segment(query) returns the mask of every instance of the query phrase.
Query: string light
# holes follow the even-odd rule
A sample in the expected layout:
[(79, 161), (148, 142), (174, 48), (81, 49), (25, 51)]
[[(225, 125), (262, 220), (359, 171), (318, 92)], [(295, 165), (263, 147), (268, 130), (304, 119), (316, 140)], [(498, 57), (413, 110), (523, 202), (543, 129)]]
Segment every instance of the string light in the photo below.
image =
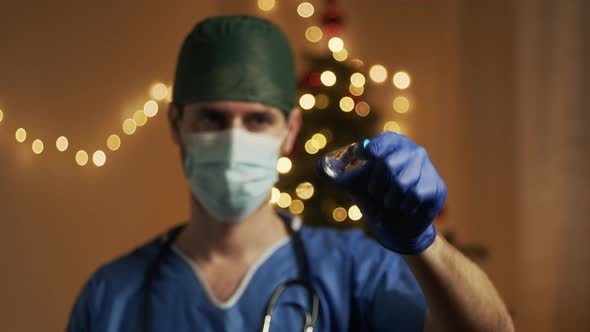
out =
[(372, 80), (377, 83), (384, 83), (387, 78), (387, 71), (384, 66), (380, 65), (375, 65), (370, 68), (369, 75)]
[(339, 102), (340, 107), (343, 112), (351, 112), (354, 108), (354, 100), (350, 97), (348, 96), (344, 96), (346, 97), (341, 98), (340, 103)]
[(312, 154), (312, 155), (317, 153), (319, 150), (319, 143), (316, 141), (312, 139), (311, 139), (306, 142), (304, 147), (307, 153)]
[(56, 147), (58, 151), (63, 152), (66, 150), (67, 150), (69, 143), (66, 137), (62, 136), (60, 136), (56, 141)]
[(329, 98), (327, 95), (323, 94), (319, 94), (315, 96), (315, 107), (320, 110), (325, 109), (329, 106)]
[(364, 86), (358, 87), (357, 87), (352, 84), (351, 84), (349, 88), (350, 93), (355, 96), (359, 96), (363, 94), (364, 92)]
[(119, 136), (115, 134), (113, 134), (109, 136), (107, 140), (107, 146), (110, 150), (115, 151), (119, 149), (121, 144), (121, 140)]
[(317, 133), (313, 135), (311, 139), (317, 142), (318, 143), (318, 147), (319, 149), (323, 149), (326, 145), (327, 144), (327, 140), (325, 136), (321, 133)]
[(385, 123), (384, 128), (385, 131), (390, 131), (395, 132), (399, 134), (401, 133), (401, 128), (399, 124), (397, 122), (393, 121), (387, 121), (389, 122)]
[(0, 123), (3, 121), (4, 115), (2, 110), (0, 108)]
[(276, 168), (279, 173), (284, 174), (288, 173), (292, 168), (292, 161), (287, 157), (282, 157), (278, 159), (277, 163)]
[(353, 205), (349, 208), (348, 213), (348, 215), (351, 220), (356, 221), (360, 220), (362, 218), (362, 214), (358, 206), (354, 205)]
[(359, 87), (359, 88), (364, 86), (366, 82), (365, 76), (361, 73), (357, 72), (353, 74), (352, 74), (350, 78), (351, 84), (355, 87)]
[(410, 86), (411, 80), (409, 74), (403, 71), (402, 71), (395, 73), (393, 77), (393, 85), (399, 89), (406, 89)]
[(88, 160), (88, 154), (83, 150), (81, 150), (77, 152), (75, 156), (75, 159), (78, 165), (83, 166), (87, 164)]
[(359, 116), (363, 117), (367, 116), (370, 112), (370, 106), (367, 102), (363, 101), (360, 102), (355, 105), (355, 111)]
[(144, 106), (144, 110), (145, 114), (149, 117), (154, 117), (158, 112), (158, 106), (157, 102), (156, 102), (152, 100), (146, 102)]
[(347, 210), (342, 207), (339, 207), (335, 208), (332, 214), (333, 218), (336, 222), (340, 222), (344, 221), (347, 217)]
[(306, 93), (300, 97), (299, 102), (300, 107), (305, 110), (309, 110), (313, 108), (314, 107), (316, 103), (316, 99), (312, 94)]
[(44, 148), (44, 144), (43, 143), (40, 139), (37, 139), (33, 141), (32, 145), (32, 149), (35, 154), (41, 154)]
[(141, 127), (142, 126), (146, 124), (148, 118), (147, 117), (147, 116), (143, 110), (139, 110), (135, 112), (133, 116), (133, 120), (135, 121), (136, 125)]
[(269, 11), (273, 9), (274, 8), (276, 3), (275, 0), (258, 0), (258, 6), (261, 10), (265, 11)]
[(323, 84), (328, 87), (335, 85), (337, 79), (335, 74), (331, 71), (327, 70), (321, 73), (320, 79)]
[(333, 55), (334, 59), (341, 62), (346, 60), (348, 57), (348, 51), (345, 49), (347, 48), (341, 48), (343, 49), (337, 52), (333, 52)]
[(271, 197), (270, 202), (274, 204), (278, 202), (280, 195), (280, 190), (278, 188), (274, 187), (271, 190)]
[(313, 196), (314, 192), (314, 186), (309, 182), (304, 182), (299, 184), (296, 188), (296, 193), (298, 197), (304, 200), (310, 199)]
[(290, 212), (296, 215), (300, 214), (303, 212), (304, 208), (304, 204), (301, 200), (297, 199), (296, 199), (292, 201), (289, 207)]
[(310, 17), (312, 16), (314, 12), (314, 8), (312, 4), (308, 2), (302, 2), (302, 3), (298, 5), (297, 10), (298, 13), (301, 17), (306, 18)]
[(283, 193), (280, 193), (279, 198), (277, 202), (277, 205), (282, 208), (287, 208), (291, 204), (292, 200), (291, 196), (287, 193)]
[(135, 133), (137, 126), (134, 120), (132, 119), (126, 119), (123, 124), (123, 130), (127, 135), (131, 135), (134, 133)]
[(17, 141), (21, 143), (25, 141), (27, 136), (26, 130), (22, 128), (18, 128), (15, 134), (15, 136)]
[(408, 98), (404, 96), (396, 96), (398, 97), (394, 98), (393, 105), (395, 111), (399, 113), (405, 113), (409, 111), (410, 106), (410, 102)]
[(156, 100), (159, 101), (163, 100), (167, 98), (169, 92), (168, 88), (165, 84), (161, 83), (157, 83), (152, 87), (151, 92), (152, 97)]
[(337, 52), (341, 51), (344, 47), (344, 43), (342, 39), (338, 37), (332, 37), (328, 42), (328, 48), (333, 52)]
[(93, 155), (93, 162), (96, 166), (100, 167), (104, 165), (106, 161), (106, 155), (103, 151), (99, 150), (97, 150)]
[(321, 29), (319, 27), (315, 26), (310, 26), (312, 27), (307, 28), (305, 32), (306, 39), (311, 42), (315, 43), (319, 42), (322, 38), (323, 37), (323, 33)]

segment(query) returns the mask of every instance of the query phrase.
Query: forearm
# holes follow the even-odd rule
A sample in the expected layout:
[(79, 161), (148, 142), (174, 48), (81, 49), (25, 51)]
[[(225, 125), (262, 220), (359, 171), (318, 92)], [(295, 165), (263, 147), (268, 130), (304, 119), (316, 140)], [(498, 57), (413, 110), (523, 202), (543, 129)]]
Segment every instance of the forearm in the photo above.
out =
[(429, 316), (425, 323), (425, 331), (514, 331), (513, 324), (504, 304), (495, 288), (484, 272), (439, 235), (431, 246), (420, 255), (404, 257), (419, 283), (424, 293), (429, 309)]

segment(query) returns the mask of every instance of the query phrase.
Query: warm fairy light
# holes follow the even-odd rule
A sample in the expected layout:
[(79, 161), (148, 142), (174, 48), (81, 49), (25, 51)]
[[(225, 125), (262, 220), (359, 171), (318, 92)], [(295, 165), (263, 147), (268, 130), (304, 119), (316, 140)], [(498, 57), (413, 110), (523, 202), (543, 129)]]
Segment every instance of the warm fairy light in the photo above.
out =
[(3, 120), (4, 115), (2, 110), (0, 108), (0, 124)]
[(311, 139), (317, 142), (318, 144), (319, 149), (321, 149), (325, 147), (327, 143), (327, 139), (326, 138), (323, 134), (319, 133), (317, 133), (313, 135)]
[(367, 116), (370, 112), (370, 106), (367, 102), (363, 101), (360, 102), (355, 105), (355, 111), (359, 116), (363, 117)]
[(402, 71), (395, 73), (393, 77), (393, 85), (399, 89), (405, 89), (409, 87), (411, 82), (411, 79), (408, 73)]
[(330, 87), (334, 85), (336, 82), (336, 76), (334, 73), (334, 72), (327, 70), (322, 73), (320, 77), (321, 82), (326, 86)]
[(341, 99), (339, 104), (342, 111), (345, 112), (351, 112), (354, 108), (354, 101), (351, 97), (347, 96), (346, 96)]
[(126, 119), (123, 124), (123, 131), (128, 135), (132, 135), (136, 130), (137, 126), (134, 120), (132, 119)]
[(33, 141), (32, 145), (32, 149), (35, 154), (41, 154), (44, 148), (44, 144), (43, 143), (40, 139), (37, 139)]
[(305, 32), (306, 39), (311, 42), (318, 42), (322, 39), (323, 35), (322, 29), (316, 26), (312, 26), (308, 28), (307, 28)]
[(306, 93), (300, 97), (299, 102), (300, 107), (305, 110), (309, 110), (313, 108), (315, 106), (316, 100), (314, 96), (312, 94)]
[(286, 208), (291, 204), (292, 200), (291, 196), (287, 193), (283, 193), (280, 193), (278, 201), (277, 200), (277, 205), (282, 208)]
[(401, 128), (399, 124), (395, 121), (387, 121), (389, 122), (385, 123), (384, 128), (385, 131), (390, 131), (398, 133), (398, 134), (401, 133)]
[(161, 83), (157, 83), (152, 87), (151, 92), (152, 97), (156, 100), (159, 101), (166, 99), (169, 93), (168, 88), (165, 84)]
[(363, 61), (357, 58), (354, 58), (350, 60), (350, 64), (351, 66), (356, 68), (359, 69), (364, 65)]
[(273, 203), (273, 204), (278, 202), (280, 195), (280, 190), (278, 188), (274, 187), (271, 190), (271, 197), (270, 202)]
[(333, 52), (333, 55), (334, 59), (341, 62), (341, 61), (345, 61), (348, 57), (348, 51), (345, 49), (347, 48), (342, 48), (341, 50), (337, 52)]
[(121, 144), (121, 140), (119, 136), (115, 134), (113, 134), (109, 136), (107, 140), (107, 145), (110, 150), (115, 151), (119, 149)]
[(323, 94), (319, 94), (315, 96), (315, 106), (316, 108), (321, 110), (327, 108), (329, 104), (329, 98), (327, 95)]
[(96, 166), (100, 167), (104, 165), (106, 161), (106, 155), (103, 151), (99, 150), (97, 150), (93, 155), (93, 162)]
[(302, 3), (298, 5), (297, 10), (298, 13), (301, 17), (306, 18), (307, 18), (313, 15), (314, 11), (314, 7), (311, 3), (307, 2), (302, 2)]
[(349, 86), (349, 90), (351, 94), (355, 96), (359, 96), (363, 94), (364, 92), (364, 86), (357, 87), (352, 84)]
[(17, 141), (21, 143), (25, 141), (27, 136), (26, 130), (22, 128), (18, 128), (15, 134), (15, 136)]
[(172, 86), (168, 86), (167, 89), (167, 96), (165, 100), (168, 102), (172, 102), (173, 90)]
[(381, 65), (375, 65), (370, 68), (369, 75), (372, 80), (377, 83), (383, 83), (387, 78), (387, 71), (385, 67)]
[(313, 196), (314, 192), (314, 186), (309, 182), (304, 182), (299, 184), (296, 188), (296, 193), (299, 198), (304, 199), (304, 200), (309, 199)]
[(276, 168), (279, 173), (284, 174), (288, 173), (291, 170), (292, 166), (292, 161), (287, 157), (282, 157), (278, 159), (277, 163)]
[(331, 37), (328, 43), (328, 48), (333, 52), (337, 52), (341, 51), (344, 47), (344, 43), (342, 39), (338, 37)]
[(88, 154), (83, 150), (81, 150), (77, 152), (75, 156), (75, 159), (78, 165), (83, 166), (87, 164), (88, 160)]
[(356, 87), (362, 87), (365, 85), (366, 81), (365, 77), (362, 73), (358, 73), (358, 72), (351, 75), (350, 80), (351, 84)]
[(319, 143), (316, 141), (312, 139), (311, 139), (306, 142), (304, 147), (305, 147), (306, 152), (310, 154), (316, 154), (319, 150)]
[(146, 102), (144, 106), (144, 110), (145, 114), (149, 117), (154, 117), (158, 112), (158, 106), (157, 102), (156, 102), (152, 100)]
[(410, 102), (408, 98), (404, 96), (396, 96), (398, 97), (394, 98), (393, 105), (395, 111), (399, 113), (405, 113), (409, 111), (410, 106)]
[(147, 117), (147, 116), (143, 110), (139, 110), (135, 112), (133, 116), (133, 120), (134, 120), (137, 126), (142, 126), (146, 124), (148, 118)]
[(358, 206), (354, 205), (350, 207), (348, 211), (348, 215), (351, 220), (356, 221), (360, 220), (362, 218), (362, 214)]
[(57, 147), (58, 151), (63, 152), (68, 149), (69, 143), (66, 137), (62, 136), (56, 140), (56, 149)]
[(333, 218), (336, 222), (340, 222), (344, 221), (347, 217), (347, 210), (342, 207), (337, 207), (333, 212), (332, 214)]
[(274, 0), (258, 0), (258, 8), (264, 11), (269, 11), (273, 9), (276, 3), (276, 1)]
[(301, 200), (297, 199), (296, 199), (292, 201), (290, 206), (289, 207), (290, 212), (296, 215), (300, 214), (303, 212), (304, 208), (304, 204)]

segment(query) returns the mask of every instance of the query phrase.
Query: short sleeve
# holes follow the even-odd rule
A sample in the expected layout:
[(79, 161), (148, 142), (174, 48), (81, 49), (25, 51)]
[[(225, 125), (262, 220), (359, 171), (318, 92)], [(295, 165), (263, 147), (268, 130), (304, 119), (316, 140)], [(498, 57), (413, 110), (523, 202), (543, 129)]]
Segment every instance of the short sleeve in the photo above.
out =
[(93, 317), (96, 317), (96, 312), (100, 305), (101, 299), (104, 292), (104, 283), (100, 282), (96, 272), (86, 283), (79, 293), (71, 311), (69, 321), (65, 332), (91, 332), (95, 329), (92, 328), (93, 322)]
[(422, 291), (413, 274), (401, 256), (386, 249), (372, 239), (360, 232), (354, 232), (349, 248), (352, 256), (352, 273), (353, 309), (356, 320), (357, 330), (384, 331), (423, 331), (426, 308), (426, 302)]

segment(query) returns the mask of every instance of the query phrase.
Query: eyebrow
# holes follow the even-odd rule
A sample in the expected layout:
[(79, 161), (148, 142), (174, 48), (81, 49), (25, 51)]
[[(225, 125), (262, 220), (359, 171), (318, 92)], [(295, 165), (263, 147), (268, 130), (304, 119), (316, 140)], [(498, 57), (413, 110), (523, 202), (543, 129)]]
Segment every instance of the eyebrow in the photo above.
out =
[[(226, 109), (213, 106), (204, 106), (197, 110), (200, 112), (205, 112), (224, 113), (232, 113), (232, 112)], [(274, 116), (272, 111), (270, 109), (266, 108), (261, 108), (263, 109), (246, 109), (241, 113), (245, 113), (246, 115), (251, 114), (267, 114), (273, 116)]]

